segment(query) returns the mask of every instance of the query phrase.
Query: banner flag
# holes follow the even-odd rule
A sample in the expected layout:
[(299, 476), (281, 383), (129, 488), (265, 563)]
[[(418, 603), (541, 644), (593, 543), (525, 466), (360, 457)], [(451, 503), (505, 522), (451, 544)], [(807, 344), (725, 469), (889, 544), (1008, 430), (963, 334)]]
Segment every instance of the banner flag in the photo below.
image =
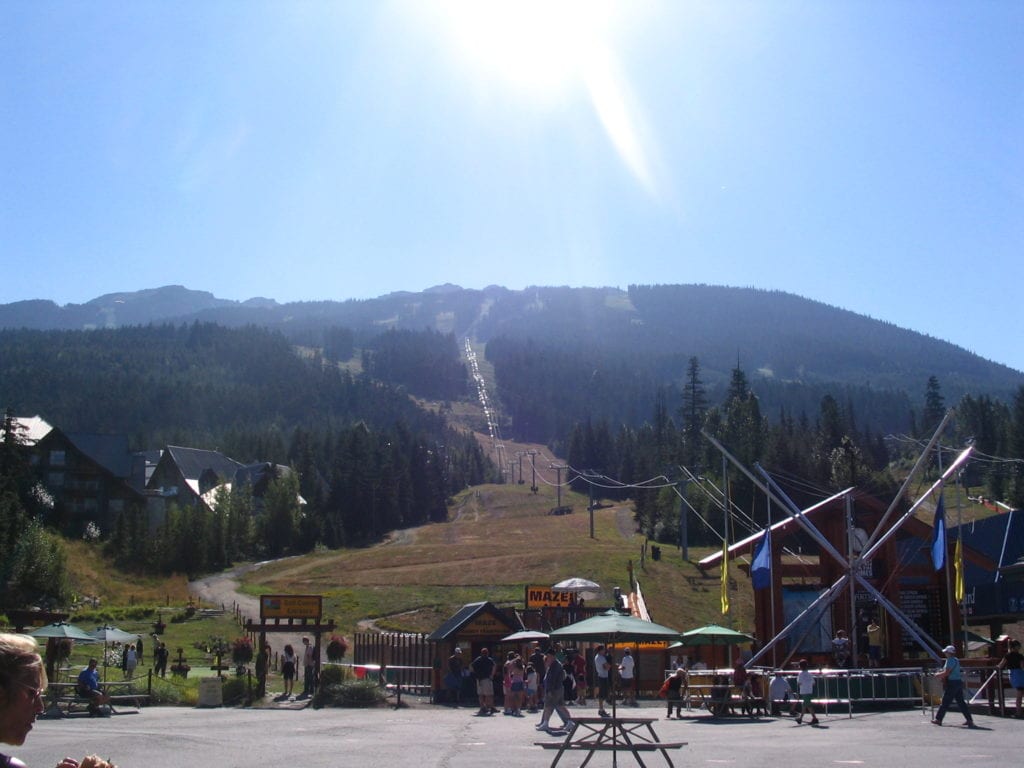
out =
[(935, 571), (941, 570), (944, 567), (946, 559), (946, 528), (943, 496), (940, 492), (940, 497), (936, 508), (933, 526), (933, 537), (931, 547), (931, 556)]
[(963, 603), (965, 593), (963, 556), (962, 545), (962, 539), (958, 538), (955, 547), (955, 598), (958, 603)]
[(772, 557), (770, 528), (767, 528), (761, 543), (757, 550), (752, 562), (751, 570), (752, 584), (755, 590), (768, 588), (771, 584), (771, 573)]

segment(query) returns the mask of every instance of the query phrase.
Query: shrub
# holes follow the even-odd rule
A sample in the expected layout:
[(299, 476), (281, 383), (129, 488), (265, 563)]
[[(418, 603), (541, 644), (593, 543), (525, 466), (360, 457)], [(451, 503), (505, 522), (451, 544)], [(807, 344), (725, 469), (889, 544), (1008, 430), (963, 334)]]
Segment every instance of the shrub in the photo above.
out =
[(235, 706), (240, 705), (246, 702), (248, 691), (246, 678), (241, 677), (236, 677), (232, 678), (225, 678), (222, 682), (222, 690), (223, 704), (226, 706)]
[(347, 680), (340, 683), (326, 684), (322, 683), (314, 697), (313, 703), (314, 707), (357, 707), (366, 708), (380, 706), (385, 700), (384, 691), (376, 682), (364, 680)]

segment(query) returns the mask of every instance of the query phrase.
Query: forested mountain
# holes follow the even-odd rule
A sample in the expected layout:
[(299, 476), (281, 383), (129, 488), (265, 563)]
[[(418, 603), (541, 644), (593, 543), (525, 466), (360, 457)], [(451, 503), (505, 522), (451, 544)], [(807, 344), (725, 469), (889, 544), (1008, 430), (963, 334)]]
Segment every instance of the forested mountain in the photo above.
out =
[(659, 380), (680, 379), (690, 356), (700, 357), (708, 385), (726, 384), (732, 368), (739, 364), (756, 380), (809, 383), (824, 382), (916, 393), (931, 374), (938, 376), (948, 397), (957, 398), (968, 391), (1006, 397), (1024, 380), (1024, 374), (943, 341), (784, 292), (702, 285), (631, 286), (625, 291), (613, 288), (538, 287), (515, 291), (495, 286), (476, 291), (448, 285), (417, 293), (395, 293), (368, 300), (277, 303), (270, 299), (253, 299), (241, 303), (217, 299), (210, 294), (174, 286), (133, 293), (110, 294), (81, 305), (58, 306), (45, 300), (0, 305), (0, 328), (75, 329), (201, 320), (231, 327), (253, 324), (276, 329), (295, 343), (321, 347), (330, 329), (345, 328), (358, 348), (388, 329), (421, 331), (426, 328), (485, 343), (499, 336), (532, 340), (549, 348), (602, 348), (633, 368), (638, 360)]
[[(0, 405), (22, 415), (38, 414), (67, 431), (128, 434), (137, 450), (175, 444), (217, 449), (241, 461), (267, 461), (293, 466), (308, 506), (301, 520), (265, 516), (256, 527), (238, 528), (208, 515), (180, 514), (151, 542), (138, 519), (125, 519), (110, 542), (121, 561), (202, 570), (241, 557), (373, 541), (390, 530), (444, 518), (446, 500), (454, 491), (498, 476), (473, 437), (447, 423), (445, 403), (473, 399), (460, 355), (463, 337), (480, 346), (493, 368), (498, 419), (504, 436), (548, 445), (573, 468), (568, 480), (586, 486), (583, 472), (602, 477), (600, 495), (634, 499), (639, 527), (650, 536), (671, 541), (677, 534), (679, 501), (673, 491), (640, 487), (651, 476), (679, 477), (683, 467), (698, 470), (718, 463), (701, 431), (717, 436), (748, 466), (755, 462), (798, 479), (811, 498), (850, 484), (887, 495), (894, 491), (889, 467), (900, 449), (882, 439), (886, 434), (928, 435), (950, 404), (960, 407), (950, 442), (976, 441), (980, 452), (999, 457), (1024, 455), (1024, 375), (944, 342), (789, 294), (746, 289), (681, 285), (604, 288), (463, 289), (451, 286), (360, 301), (279, 304), (267, 298), (237, 303), (177, 287), (102, 297), (88, 304), (61, 308), (47, 301), (0, 305)], [(993, 497), (1024, 500), (1024, 475), (1013, 462), (972, 465), (967, 479)], [(758, 520), (757, 494), (741, 480), (733, 484), (735, 502)], [(435, 411), (420, 408), (410, 395), (442, 403)], [(0, 498), (0, 510), (20, 508), (12, 500)]]
[[(418, 407), (403, 389), (366, 375), (353, 376), (314, 350), (298, 350), (278, 332), (254, 326), (232, 329), (206, 323), (76, 331), (0, 330), (0, 400), (11, 414), (40, 415), (66, 432), (129, 434), (133, 450), (158, 449), (170, 444), (218, 450), (244, 463), (260, 461), (295, 467), (298, 484), (290, 498), (300, 493), (308, 503), (303, 513), (279, 525), (269, 513), (226, 541), (222, 522), (201, 511), (179, 511), (156, 542), (145, 535), (140, 510), (129, 510), (113, 541), (120, 560), (196, 571), (223, 566), (230, 558), (305, 551), (320, 543), (330, 547), (374, 541), (390, 530), (445, 519), (447, 498), (460, 489), (492, 479), (492, 467), (472, 435), (450, 426), (442, 414)], [(418, 345), (420, 359), (430, 358), (450, 388), (461, 363), (453, 339), (421, 331), (428, 343)], [(0, 502), (0, 518), (21, 519), (15, 505)], [(385, 371), (385, 377), (399, 379), (408, 372)], [(1, 521), (1, 530), (17, 530)], [(0, 476), (0, 497), (6, 480)]]

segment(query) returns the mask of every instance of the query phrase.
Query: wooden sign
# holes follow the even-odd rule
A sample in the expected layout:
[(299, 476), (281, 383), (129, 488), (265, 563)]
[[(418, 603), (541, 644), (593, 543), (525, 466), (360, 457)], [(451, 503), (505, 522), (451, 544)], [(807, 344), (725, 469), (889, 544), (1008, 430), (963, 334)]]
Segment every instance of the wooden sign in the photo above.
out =
[(262, 622), (268, 619), (283, 619), (320, 620), (322, 616), (322, 603), (323, 599), (321, 595), (261, 595), (260, 600), (260, 617)]

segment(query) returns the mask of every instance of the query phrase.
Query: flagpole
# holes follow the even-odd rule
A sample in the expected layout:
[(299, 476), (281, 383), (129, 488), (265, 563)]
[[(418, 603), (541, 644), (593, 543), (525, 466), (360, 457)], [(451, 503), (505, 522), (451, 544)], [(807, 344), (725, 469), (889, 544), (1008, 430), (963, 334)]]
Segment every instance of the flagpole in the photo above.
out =
[(962, 543), (963, 535), (961, 486), (962, 471), (957, 473), (956, 485), (957, 497), (957, 519), (958, 535), (954, 558), (955, 576), (955, 596), (959, 612), (959, 618), (963, 634), (963, 641), (964, 655), (966, 656), (968, 638), (964, 615), (963, 572), (964, 568)]
[[(955, 626), (953, 611), (953, 598), (950, 580), (950, 559), (948, 549), (948, 528), (944, 514), (942, 537), (943, 568), (945, 579), (947, 611), (950, 643), (955, 644), (957, 633)], [(941, 476), (942, 472), (942, 454), (941, 445), (936, 448), (938, 468)], [(940, 500), (944, 491), (944, 484), (940, 490)]]
[[(776, 633), (776, 614), (775, 588), (776, 582), (775, 575), (774, 548), (770, 543), (768, 550), (768, 555), (770, 567), (769, 574), (770, 604), (770, 619), (771, 637), (774, 638)], [(766, 536), (770, 536), (772, 522), (771, 513), (771, 499), (770, 495), (766, 495), (767, 505), (767, 519)], [(773, 667), (777, 666), (777, 646), (773, 642), (772, 647), (772, 659)]]

